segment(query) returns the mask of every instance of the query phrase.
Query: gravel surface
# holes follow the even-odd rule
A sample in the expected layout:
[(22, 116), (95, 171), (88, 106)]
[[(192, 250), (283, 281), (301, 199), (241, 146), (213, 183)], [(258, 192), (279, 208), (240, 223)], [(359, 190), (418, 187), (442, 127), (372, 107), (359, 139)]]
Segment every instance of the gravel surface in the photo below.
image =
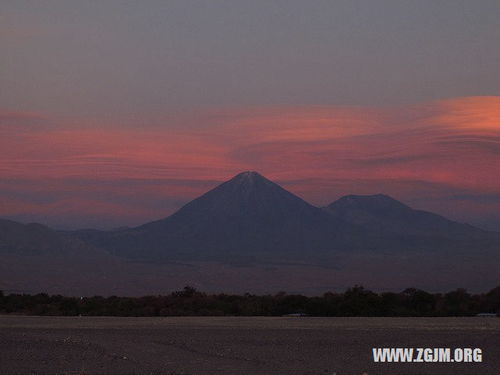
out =
[[(222, 317), (164, 318), (40, 317), (0, 316), (0, 374), (207, 374), (305, 375), (420, 374), (500, 374), (500, 318), (250, 318)], [(373, 363), (371, 347), (475, 347), (483, 349), (483, 363)]]

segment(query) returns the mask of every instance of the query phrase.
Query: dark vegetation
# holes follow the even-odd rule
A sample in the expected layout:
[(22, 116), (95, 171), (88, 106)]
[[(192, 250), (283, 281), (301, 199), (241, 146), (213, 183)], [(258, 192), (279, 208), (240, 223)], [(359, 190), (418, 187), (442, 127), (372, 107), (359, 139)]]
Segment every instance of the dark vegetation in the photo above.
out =
[(84, 316), (278, 316), (290, 314), (302, 314), (310, 316), (473, 316), (479, 313), (500, 313), (500, 286), (484, 294), (469, 294), (464, 288), (446, 293), (431, 294), (424, 291), (411, 288), (399, 293), (375, 293), (357, 285), (342, 293), (326, 293), (321, 296), (311, 297), (300, 295), (290, 295), (283, 292), (273, 295), (256, 296), (251, 294), (239, 295), (231, 295), (223, 294), (211, 295), (200, 292), (191, 287), (163, 296), (127, 297), (66, 297), (59, 295), (50, 296), (46, 294), (29, 295), (25, 294), (14, 294), (4, 295), (0, 290), (0, 313), (5, 314)]

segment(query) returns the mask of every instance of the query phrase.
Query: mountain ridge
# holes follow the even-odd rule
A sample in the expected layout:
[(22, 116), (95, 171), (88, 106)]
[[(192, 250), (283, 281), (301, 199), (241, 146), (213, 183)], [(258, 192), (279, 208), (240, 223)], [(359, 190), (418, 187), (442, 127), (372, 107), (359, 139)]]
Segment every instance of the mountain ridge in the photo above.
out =
[[(143, 261), (169, 261), (190, 260), (240, 262), (308, 261), (334, 263), (338, 257), (359, 252), (375, 252), (397, 254), (417, 251), (466, 252), (468, 248), (482, 250), (500, 244), (500, 234), (484, 231), (466, 224), (457, 223), (439, 215), (420, 210), (416, 210), (384, 194), (366, 195), (347, 195), (322, 208), (314, 206), (255, 171), (247, 171), (238, 174), (189, 202), (170, 216), (135, 227), (109, 231), (87, 230), (56, 232), (42, 226), (25, 228), (42, 228), (53, 241), (67, 243), (68, 239), (76, 239), (88, 245), (121, 257)], [(0, 224), (0, 245), (16, 249), (13, 236), (10, 246), (1, 236), (7, 237)], [(40, 248), (51, 248), (51, 242), (47, 240), (48, 244), (41, 243)], [(25, 237), (37, 237), (27, 231)]]
[(316, 262), (332, 262), (348, 253), (367, 252), (377, 252), (394, 254), (419, 251), (466, 251), (466, 247), (490, 247), (490, 242), (496, 239), (495, 235), (468, 225), (454, 222), (436, 214), (414, 209), (384, 194), (363, 196), (357, 195), (347, 195), (323, 208), (315, 207), (257, 172), (246, 170), (189, 202), (171, 216), (132, 228), (113, 232), (99, 232), (89, 238), (94, 245), (106, 249), (115, 255), (137, 259), (204, 260), (257, 262), (282, 260), (291, 261), (312, 259)]

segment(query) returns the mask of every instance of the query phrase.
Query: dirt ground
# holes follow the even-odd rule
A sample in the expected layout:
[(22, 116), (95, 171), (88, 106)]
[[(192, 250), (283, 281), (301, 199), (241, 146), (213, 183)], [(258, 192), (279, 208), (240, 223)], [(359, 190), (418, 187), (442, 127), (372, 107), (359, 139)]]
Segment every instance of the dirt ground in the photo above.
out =
[[(500, 374), (500, 318), (306, 318), (302, 317), (278, 318), (199, 317), (187, 318), (38, 317), (0, 316), (0, 374), (196, 374), (205, 375), (218, 374), (293, 375), (432, 374)], [(371, 347), (420, 347), (481, 348), (483, 352), (483, 363), (373, 363)]]

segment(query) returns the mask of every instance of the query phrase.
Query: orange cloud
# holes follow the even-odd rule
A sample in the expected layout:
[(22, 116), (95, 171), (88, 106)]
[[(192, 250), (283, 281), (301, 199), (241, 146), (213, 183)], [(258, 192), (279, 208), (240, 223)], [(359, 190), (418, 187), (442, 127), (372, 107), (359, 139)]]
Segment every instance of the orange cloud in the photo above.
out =
[(483, 97), (468, 97), (442, 101), (437, 104), (442, 110), (442, 115), (437, 117), (439, 122), (442, 126), (447, 126), (451, 128), (456, 128), (476, 130), (492, 130), (496, 131), (500, 130), (500, 97), (494, 96), (487, 96)]

